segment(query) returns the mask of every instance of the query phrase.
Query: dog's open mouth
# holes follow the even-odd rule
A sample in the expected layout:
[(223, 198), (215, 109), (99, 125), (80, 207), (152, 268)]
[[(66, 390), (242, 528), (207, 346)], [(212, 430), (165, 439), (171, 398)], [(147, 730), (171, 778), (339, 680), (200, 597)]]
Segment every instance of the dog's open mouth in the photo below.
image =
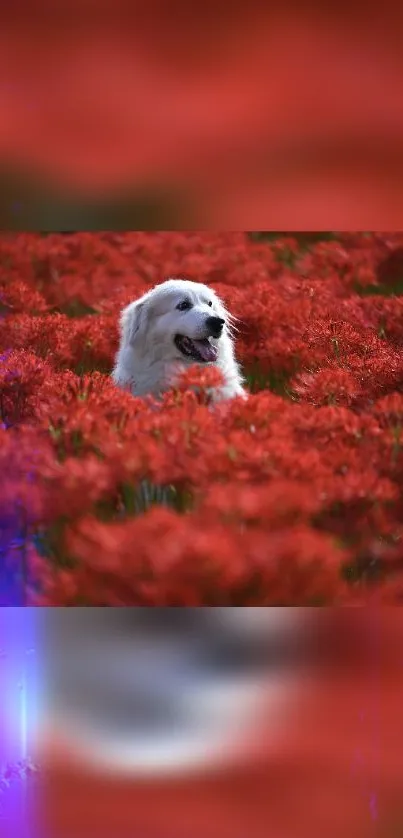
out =
[(184, 356), (203, 363), (215, 362), (217, 358), (217, 347), (210, 343), (208, 338), (195, 340), (179, 334), (175, 336), (175, 344)]

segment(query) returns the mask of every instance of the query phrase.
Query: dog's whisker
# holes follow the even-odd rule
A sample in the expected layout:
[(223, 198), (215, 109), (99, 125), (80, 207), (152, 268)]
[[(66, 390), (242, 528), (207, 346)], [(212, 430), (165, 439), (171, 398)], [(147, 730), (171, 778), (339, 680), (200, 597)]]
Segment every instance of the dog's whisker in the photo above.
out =
[[(241, 329), (237, 326), (232, 317), (233, 316), (228, 316), (227, 319), (227, 329), (231, 337), (234, 337), (235, 335), (240, 333)], [(239, 318), (235, 318), (236, 321), (241, 324), (242, 322)]]
[(234, 328), (236, 328), (235, 324), (238, 323), (242, 323), (241, 318), (240, 318), (226, 310), (225, 311), (225, 315), (226, 319), (230, 325)]

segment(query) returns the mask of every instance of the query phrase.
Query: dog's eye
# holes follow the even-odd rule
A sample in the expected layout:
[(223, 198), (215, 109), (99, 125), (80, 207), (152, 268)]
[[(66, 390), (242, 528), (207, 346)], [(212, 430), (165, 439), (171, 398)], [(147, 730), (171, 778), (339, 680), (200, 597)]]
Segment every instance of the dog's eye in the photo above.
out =
[(181, 311), (183, 311), (191, 308), (191, 304), (190, 301), (186, 300), (185, 300), (178, 304), (176, 308)]
[(212, 301), (209, 301), (208, 304), (211, 308), (213, 304)]

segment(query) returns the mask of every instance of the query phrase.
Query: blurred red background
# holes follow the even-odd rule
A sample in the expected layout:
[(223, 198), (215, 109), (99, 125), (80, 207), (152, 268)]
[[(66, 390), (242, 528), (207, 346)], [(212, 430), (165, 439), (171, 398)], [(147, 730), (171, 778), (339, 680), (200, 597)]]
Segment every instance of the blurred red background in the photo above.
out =
[[(81, 2), (51, 4), (42, 1), (31, 5), (18, 3), (2, 12), (0, 30), (0, 151), (1, 215), (2, 225), (46, 229), (112, 227), (172, 227), (323, 229), (370, 228), (395, 229), (402, 225), (401, 195), (403, 167), (402, 53), (399, 34), (402, 14), (382, 6), (319, 8), (306, 4), (267, 6), (258, 3), (191, 6), (183, 2), (121, 4)], [(110, 214), (98, 210), (111, 206)]]

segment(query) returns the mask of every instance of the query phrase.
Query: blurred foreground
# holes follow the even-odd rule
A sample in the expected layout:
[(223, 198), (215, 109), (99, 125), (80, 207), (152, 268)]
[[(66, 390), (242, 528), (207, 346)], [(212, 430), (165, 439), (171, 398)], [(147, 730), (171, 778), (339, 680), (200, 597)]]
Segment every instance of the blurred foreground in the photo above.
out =
[(44, 669), (40, 719), (35, 731), (35, 754), (47, 777), (40, 809), (41, 835), (69, 838), (73, 836), (113, 836), (138, 838), (239, 838), (302, 838), (314, 836), (357, 838), (400, 836), (403, 829), (402, 780), (402, 621), (398, 611), (341, 610), (234, 608), (43, 609), (39, 614)]

